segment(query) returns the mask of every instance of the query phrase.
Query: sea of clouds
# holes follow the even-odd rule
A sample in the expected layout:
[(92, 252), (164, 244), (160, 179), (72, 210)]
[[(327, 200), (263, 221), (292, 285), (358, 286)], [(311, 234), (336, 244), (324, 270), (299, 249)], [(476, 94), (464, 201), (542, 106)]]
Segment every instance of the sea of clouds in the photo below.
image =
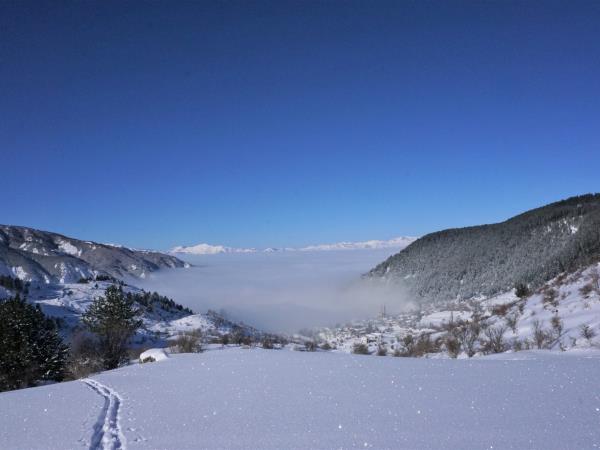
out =
[(397, 251), (393, 249), (349, 250), (321, 252), (294, 252), (200, 255), (182, 255), (184, 260), (194, 265), (187, 269), (164, 270), (152, 274), (138, 285), (147, 290), (152, 290), (168, 296), (197, 312), (204, 312), (208, 309), (225, 312), (229, 318), (241, 321), (265, 330), (277, 332), (293, 332), (306, 327), (333, 325), (355, 319), (376, 316), (384, 303), (388, 312), (396, 312), (406, 309), (409, 305), (400, 288), (385, 282), (364, 279), (360, 276)]

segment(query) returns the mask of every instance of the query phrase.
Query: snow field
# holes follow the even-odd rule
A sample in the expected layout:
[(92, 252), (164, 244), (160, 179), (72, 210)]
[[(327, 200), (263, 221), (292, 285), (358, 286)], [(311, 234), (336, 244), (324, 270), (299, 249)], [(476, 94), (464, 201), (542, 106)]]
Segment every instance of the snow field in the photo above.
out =
[[(600, 354), (592, 351), (573, 352), (569, 354), (549, 352), (523, 352), (469, 360), (444, 360), (401, 358), (380, 358), (325, 352), (308, 353), (289, 351), (233, 348), (199, 354), (174, 355), (161, 362), (134, 365), (93, 376), (94, 380), (119, 399), (118, 428), (128, 449), (190, 449), (204, 448), (251, 449), (362, 448), (415, 449), (451, 448), (472, 449), (584, 449), (600, 447)], [(0, 394), (0, 448), (88, 448), (94, 436), (94, 426), (103, 410), (103, 398), (80, 381)], [(23, 417), (33, 425), (29, 428), (23, 425)]]

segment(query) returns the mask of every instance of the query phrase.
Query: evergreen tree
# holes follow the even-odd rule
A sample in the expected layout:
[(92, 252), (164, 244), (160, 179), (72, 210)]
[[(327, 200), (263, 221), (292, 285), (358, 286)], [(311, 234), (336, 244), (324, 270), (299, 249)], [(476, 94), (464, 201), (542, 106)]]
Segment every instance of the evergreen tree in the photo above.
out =
[(82, 318), (83, 322), (89, 330), (98, 336), (103, 363), (106, 369), (116, 368), (127, 360), (127, 345), (129, 340), (142, 325), (142, 321), (138, 317), (140, 313), (135, 307), (133, 297), (124, 294), (122, 287), (113, 285), (107, 288), (105, 292), (105, 297), (98, 297), (92, 304)]
[(519, 298), (525, 298), (529, 296), (530, 295), (530, 291), (527, 285), (523, 283), (518, 283), (515, 287), (515, 295)]
[(22, 388), (32, 386), (39, 381), (47, 381), (52, 380), (59, 381), (63, 378), (68, 351), (68, 347), (64, 345), (57, 331), (54, 321), (46, 317), (37, 305), (31, 305), (18, 296), (0, 302), (0, 391)]

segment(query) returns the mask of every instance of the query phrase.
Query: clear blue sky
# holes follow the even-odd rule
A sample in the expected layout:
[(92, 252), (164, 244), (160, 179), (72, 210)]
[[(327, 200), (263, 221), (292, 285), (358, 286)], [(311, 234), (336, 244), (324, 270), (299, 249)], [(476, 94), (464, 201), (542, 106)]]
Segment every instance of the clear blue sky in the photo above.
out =
[(0, 1), (0, 190), (4, 198), (0, 223), (26, 225), (86, 239), (155, 248), (204, 242), (241, 246), (278, 246), (423, 234), (438, 229), (498, 221), (533, 207), (576, 194), (600, 191), (600, 2), (527, 1), (517, 2), (308, 2), (40, 2)]

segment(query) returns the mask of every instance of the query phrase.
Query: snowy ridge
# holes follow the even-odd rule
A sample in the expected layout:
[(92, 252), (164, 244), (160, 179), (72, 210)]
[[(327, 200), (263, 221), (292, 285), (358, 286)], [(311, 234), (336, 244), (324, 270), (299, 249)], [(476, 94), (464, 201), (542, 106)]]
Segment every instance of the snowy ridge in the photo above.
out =
[(186, 267), (186, 263), (173, 256), (151, 251), (140, 251), (123, 247), (102, 244), (70, 238), (59, 234), (25, 227), (0, 225), (0, 274), (15, 276), (24, 281), (48, 283), (62, 283), (75, 282), (82, 278), (93, 278), (97, 275), (107, 275), (117, 278), (133, 277), (144, 278), (146, 274), (164, 268), (175, 268)]
[(169, 253), (180, 254), (208, 255), (226, 253), (252, 253), (256, 252), (256, 249), (248, 248), (238, 248), (230, 247), (219, 245), (212, 245), (204, 243), (201, 243), (196, 245), (187, 247), (183, 246), (178, 246), (171, 249)]
[(171, 249), (169, 253), (179, 254), (209, 255), (227, 253), (251, 253), (260, 252), (269, 253), (291, 251), (301, 251), (305, 252), (322, 251), (352, 250), (393, 248), (402, 249), (414, 242), (418, 238), (410, 237), (398, 237), (388, 240), (373, 240), (358, 242), (342, 242), (327, 244), (321, 244), (295, 248), (293, 247), (286, 247), (282, 248), (270, 247), (260, 250), (253, 248), (238, 248), (219, 245), (212, 245), (203, 243), (192, 246), (177, 246)]
[(398, 237), (388, 240), (372, 240), (360, 242), (341, 242), (330, 244), (322, 244), (303, 247), (298, 249), (300, 251), (324, 251), (347, 250), (376, 249), (394, 248), (401, 249), (406, 247), (416, 240), (418, 238), (412, 237)]

